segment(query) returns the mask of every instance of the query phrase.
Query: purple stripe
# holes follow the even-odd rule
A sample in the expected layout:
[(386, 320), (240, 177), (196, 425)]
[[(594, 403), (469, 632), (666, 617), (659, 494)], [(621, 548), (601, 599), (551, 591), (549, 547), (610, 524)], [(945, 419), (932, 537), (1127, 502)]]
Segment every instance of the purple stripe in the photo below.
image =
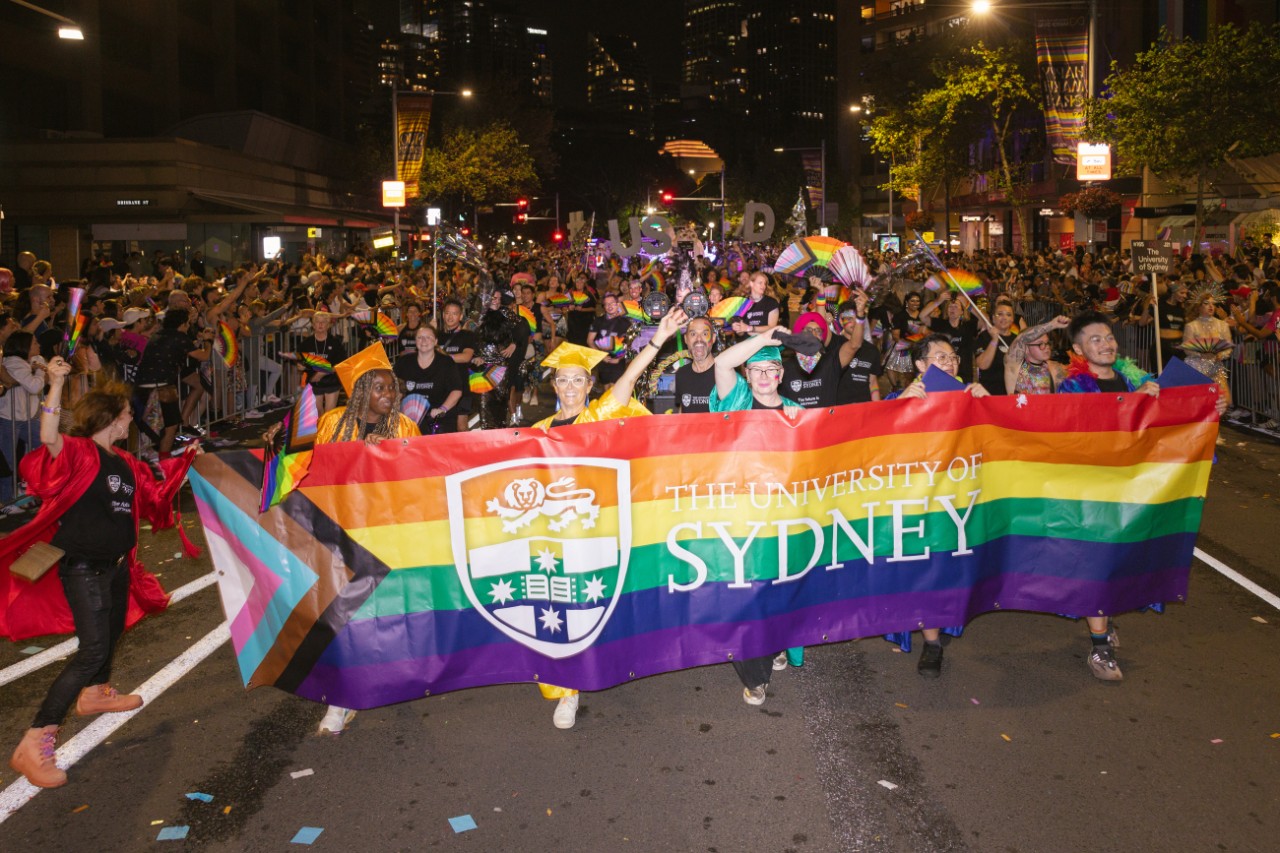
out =
[[(684, 625), (596, 645), (572, 659), (556, 661), (507, 641), (463, 649), (450, 654), (341, 667), (319, 662), (295, 692), (303, 697), (354, 708), (372, 708), (459, 689), (502, 683), (545, 682), (587, 690), (602, 690), (637, 678), (690, 667), (727, 662), (732, 654), (740, 658), (775, 653), (786, 646), (822, 644), (928, 626), (961, 625), (983, 612), (1013, 609), (1052, 613), (1124, 612), (1162, 601), (1186, 601), (1189, 567), (1168, 569), (1108, 583), (1028, 574), (1007, 574), (986, 579), (969, 588), (884, 595), (872, 599), (829, 602), (751, 622)], [(341, 646), (375, 648), (391, 632), (429, 630), (430, 613), (369, 620), (349, 625), (338, 642)]]

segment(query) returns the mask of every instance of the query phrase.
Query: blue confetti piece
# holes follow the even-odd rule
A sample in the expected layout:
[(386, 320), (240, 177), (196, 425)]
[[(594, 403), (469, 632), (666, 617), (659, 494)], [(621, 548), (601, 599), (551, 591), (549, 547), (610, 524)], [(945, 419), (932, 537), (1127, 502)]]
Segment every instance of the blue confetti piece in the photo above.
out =
[(291, 841), (291, 843), (309, 845), (313, 843), (320, 835), (323, 831), (323, 828), (313, 827), (303, 827), (297, 833)]
[(477, 825), (474, 819), (470, 814), (460, 816), (452, 817), (448, 819), (450, 825), (456, 834), (471, 830), (477, 829)]
[(213, 801), (214, 797), (206, 793), (192, 792), (185, 795), (187, 799), (195, 801), (197, 800), (205, 803), (209, 803)]
[(40, 652), (44, 650), (43, 647), (33, 645), (24, 648), (20, 650), (20, 653), (26, 655), (32, 655)]
[(167, 826), (162, 828), (157, 837), (157, 841), (174, 840), (182, 840), (187, 838), (190, 827), (186, 825), (181, 826)]

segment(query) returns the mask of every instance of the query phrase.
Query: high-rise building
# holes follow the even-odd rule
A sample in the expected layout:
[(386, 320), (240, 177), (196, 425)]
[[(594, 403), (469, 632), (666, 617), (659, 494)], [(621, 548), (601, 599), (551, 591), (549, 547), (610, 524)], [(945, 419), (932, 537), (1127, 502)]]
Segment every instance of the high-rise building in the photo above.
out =
[(686, 0), (682, 45), (681, 98), (687, 101), (704, 101), (712, 106), (725, 107), (739, 107), (746, 92), (746, 72), (740, 47), (744, 33), (743, 4), (735, 0)]
[(836, 0), (800, 0), (784, 4), (762, 0), (742, 0), (743, 17), (741, 48), (746, 76), (747, 111), (753, 129), (770, 141), (780, 144), (813, 145), (826, 138), (835, 126), (837, 76), (836, 71)]
[(652, 129), (650, 85), (647, 65), (636, 42), (629, 37), (617, 35), (588, 34), (587, 67), (587, 103), (591, 109), (605, 114), (625, 128), (628, 135), (651, 139)]

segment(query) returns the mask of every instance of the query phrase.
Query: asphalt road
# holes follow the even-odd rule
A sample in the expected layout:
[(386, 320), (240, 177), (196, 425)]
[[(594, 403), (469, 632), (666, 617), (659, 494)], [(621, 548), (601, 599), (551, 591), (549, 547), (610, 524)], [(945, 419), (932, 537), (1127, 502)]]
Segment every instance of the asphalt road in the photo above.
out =
[[(287, 850), (300, 827), (319, 827), (318, 850), (641, 851), (1129, 851), (1272, 851), (1280, 849), (1280, 611), (1197, 561), (1188, 604), (1119, 617), (1123, 684), (1097, 683), (1086, 671), (1087, 636), (1082, 624), (1048, 616), (1004, 612), (981, 617), (947, 648), (944, 678), (930, 682), (917, 677), (913, 660), (877, 638), (810, 649), (804, 667), (777, 674), (763, 708), (745, 706), (733, 670), (721, 665), (654, 677), (585, 697), (577, 726), (566, 733), (551, 727), (552, 706), (531, 685), (474, 689), (361, 713), (340, 738), (314, 735), (323, 708), (269, 688), (244, 692), (226, 643), (71, 768), (69, 785), (37, 795), (0, 824), (0, 851)], [(1280, 446), (1228, 428), (1215, 466), (1200, 539), (1200, 548), (1275, 593), (1280, 593)], [(125, 634), (114, 681), (131, 690), (212, 630), (223, 618), (216, 593), (207, 588)], [(58, 667), (55, 663), (0, 688), (0, 743), (15, 745)], [(145, 560), (172, 590), (209, 572), (208, 560), (175, 559), (176, 535), (145, 536)], [(26, 659), (21, 649), (62, 639), (0, 644), (0, 669)], [(155, 841), (163, 826), (190, 826), (186, 841)], [(455, 834), (448, 818), (471, 815), (478, 828)], [(63, 731), (64, 742), (87, 724), (72, 716)], [(185, 798), (191, 791), (213, 795), (209, 804)], [(0, 789), (16, 777), (0, 767)]]

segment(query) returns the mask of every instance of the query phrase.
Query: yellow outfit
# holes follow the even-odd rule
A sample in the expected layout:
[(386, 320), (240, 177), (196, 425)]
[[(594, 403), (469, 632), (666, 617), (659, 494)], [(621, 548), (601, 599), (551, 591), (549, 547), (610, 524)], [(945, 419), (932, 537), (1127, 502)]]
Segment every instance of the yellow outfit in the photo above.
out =
[[(624, 404), (619, 404), (611, 391), (606, 391), (574, 419), (573, 424), (589, 423), (619, 418), (645, 416), (653, 414), (633, 397)], [(579, 693), (576, 689), (566, 688), (548, 684), (538, 684), (544, 698), (554, 700)], [(553, 415), (534, 424), (534, 428), (549, 429), (557, 416)]]
[[(317, 428), (316, 444), (334, 443), (338, 424), (344, 412), (346, 407), (338, 407), (327, 412), (320, 417)], [(420, 436), (420, 431), (416, 423), (401, 413), (394, 438), (406, 438)]]

